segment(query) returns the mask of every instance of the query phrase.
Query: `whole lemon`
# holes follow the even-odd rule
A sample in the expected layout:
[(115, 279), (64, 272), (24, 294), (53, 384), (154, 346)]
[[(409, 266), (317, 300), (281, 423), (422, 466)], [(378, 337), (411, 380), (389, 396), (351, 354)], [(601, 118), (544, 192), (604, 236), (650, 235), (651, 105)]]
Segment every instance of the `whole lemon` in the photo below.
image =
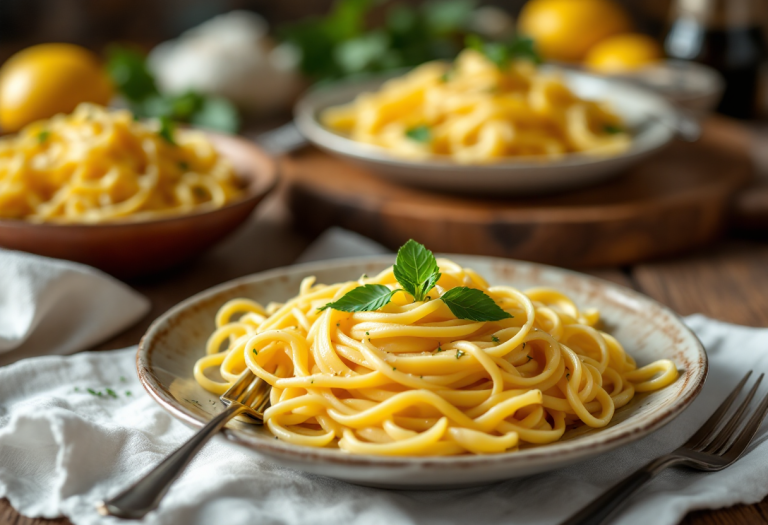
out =
[(19, 52), (6, 61), (0, 69), (0, 126), (5, 131), (16, 131), (31, 122), (50, 117), (58, 113), (70, 113), (80, 102), (89, 102), (106, 105), (112, 97), (112, 87), (96, 56), (89, 51), (76, 45), (60, 43), (53, 43), (33, 46)]
[(658, 42), (649, 36), (636, 33), (628, 33), (607, 38), (594, 46), (589, 52), (585, 60), (586, 65), (597, 72), (606, 73), (620, 73), (630, 71), (654, 63), (662, 58), (663, 52)]
[(590, 48), (600, 41), (613, 35), (630, 31), (631, 25), (630, 19), (621, 7), (609, 0), (531, 0), (523, 7), (518, 20), (519, 32), (533, 39), (544, 58), (565, 61), (580, 61), (585, 57)]

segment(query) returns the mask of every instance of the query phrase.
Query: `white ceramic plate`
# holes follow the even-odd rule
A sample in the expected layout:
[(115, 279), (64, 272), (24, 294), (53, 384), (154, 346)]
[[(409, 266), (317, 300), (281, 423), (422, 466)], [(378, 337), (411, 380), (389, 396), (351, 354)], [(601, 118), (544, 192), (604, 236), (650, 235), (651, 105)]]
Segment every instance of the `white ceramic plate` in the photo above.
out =
[(377, 90), (391, 75), (364, 81), (350, 81), (310, 90), (297, 104), (295, 110), (295, 122), (302, 134), (314, 144), (331, 153), (359, 165), (380, 176), (401, 183), (442, 191), (482, 193), (499, 193), (522, 195), (562, 191), (595, 183), (616, 175), (667, 145), (674, 136), (679, 117), (674, 107), (661, 96), (650, 90), (614, 79), (601, 77), (577, 71), (561, 69), (561, 73), (566, 84), (580, 97), (608, 102), (634, 132), (632, 146), (620, 155), (603, 157), (581, 154), (568, 154), (557, 160), (537, 159), (533, 157), (483, 165), (466, 165), (440, 159), (422, 161), (401, 159), (392, 155), (384, 148), (355, 141), (329, 130), (318, 121), (318, 117), (324, 108), (349, 102), (361, 93)]
[[(406, 488), (456, 487), (490, 482), (552, 470), (602, 453), (640, 438), (669, 422), (691, 403), (700, 390), (707, 372), (707, 357), (698, 340), (671, 311), (641, 294), (596, 278), (544, 265), (484, 257), (450, 256), (454, 261), (477, 270), (493, 284), (512, 285), (523, 289), (534, 286), (554, 286), (566, 292), (580, 305), (600, 308), (607, 330), (618, 338), (640, 365), (662, 358), (671, 358), (682, 372), (677, 381), (661, 391), (637, 396), (631, 403), (617, 411), (611, 425), (599, 430), (584, 428), (568, 431), (561, 441), (541, 447), (501, 454), (452, 457), (383, 457), (349, 454), (338, 449), (301, 447), (276, 440), (264, 427), (234, 421), (224, 433), (229, 439), (282, 465), (316, 474), (365, 485)], [(379, 257), (338, 260), (277, 269), (232, 281), (203, 292), (177, 305), (153, 323), (140, 344), (137, 359), (138, 376), (151, 396), (175, 417), (192, 426), (201, 426), (222, 408), (217, 398), (200, 387), (193, 378), (192, 369), (196, 360), (205, 353), (205, 341), (214, 328), (214, 316), (219, 307), (232, 298), (247, 297), (263, 303), (286, 300), (296, 295), (301, 279), (314, 274), (322, 284), (355, 279), (364, 273), (373, 274), (394, 263), (394, 256)]]

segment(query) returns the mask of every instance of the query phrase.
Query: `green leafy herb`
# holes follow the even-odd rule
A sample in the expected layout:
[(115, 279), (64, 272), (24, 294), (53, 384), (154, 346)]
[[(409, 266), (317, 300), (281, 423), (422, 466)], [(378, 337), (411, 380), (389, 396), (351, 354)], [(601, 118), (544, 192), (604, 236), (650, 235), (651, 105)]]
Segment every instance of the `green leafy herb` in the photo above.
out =
[(603, 131), (608, 134), (618, 134), (624, 132), (623, 128), (619, 126), (611, 124), (605, 124), (603, 127)]
[(118, 91), (130, 102), (141, 102), (148, 98), (159, 94), (155, 81), (146, 64), (143, 54), (135, 49), (119, 46), (111, 46), (107, 51), (107, 58), (106, 69)]
[(408, 129), (405, 133), (406, 136), (412, 140), (422, 143), (428, 143), (432, 140), (432, 136), (430, 127), (425, 125), (421, 125)]
[(455, 287), (444, 294), (441, 298), (451, 311), (457, 318), (478, 321), (496, 321), (507, 318), (511, 318), (512, 316), (500, 308), (493, 300), (493, 299), (480, 290), (466, 287)]
[(529, 362), (531, 359), (532, 361), (533, 357), (529, 355), (526, 356)]
[(132, 395), (131, 391), (126, 391), (125, 394), (127, 396), (132, 396)]
[(183, 161), (178, 162), (178, 166), (180, 170), (185, 172), (189, 170), (189, 164)]
[(161, 116), (159, 120), (160, 122), (160, 129), (157, 133), (170, 144), (175, 146), (176, 144), (174, 138), (175, 128), (175, 124), (169, 117), (165, 116)]
[(341, 311), (350, 312), (375, 311), (388, 303), (396, 292), (400, 291), (399, 289), (391, 290), (386, 286), (378, 284), (367, 284), (352, 290), (335, 302), (329, 303), (318, 309), (323, 310), (330, 308)]
[(94, 389), (90, 388), (89, 387), (86, 391), (92, 395), (97, 396), (102, 396), (102, 393), (99, 391), (95, 391)]
[(451, 71), (448, 71), (441, 75), (440, 80), (442, 83), (446, 83), (450, 80), (452, 76)]
[(117, 398), (118, 397), (115, 391), (110, 388), (107, 388), (106, 391), (107, 395), (108, 395), (113, 398)]
[(456, 358), (457, 360), (466, 355), (466, 351), (465, 353), (464, 351), (459, 349), (456, 354)]
[(526, 345), (525, 341), (524, 343), (523, 341), (522, 348), (525, 349)]
[(252, 350), (253, 354), (257, 356), (258, 356), (258, 352), (255, 348), (253, 349)]
[(226, 99), (208, 96), (192, 91), (175, 94), (161, 93), (142, 53), (134, 49), (118, 46), (113, 46), (108, 50), (107, 71), (118, 91), (127, 102), (135, 118), (167, 118), (173, 121), (184, 122), (207, 128), (225, 132), (236, 132), (240, 123), (236, 108)]
[(477, 35), (468, 35), (465, 40), (465, 47), (476, 50), (484, 55), (501, 69), (506, 68), (512, 60), (527, 60), (539, 65), (542, 61), (535, 48), (534, 42), (530, 38), (522, 37), (517, 37), (508, 42), (491, 42), (485, 41)]
[(395, 278), (405, 290), (413, 296), (415, 301), (423, 301), (426, 295), (434, 286), (441, 276), (434, 254), (419, 243), (411, 239), (399, 249), (393, 270)]
[(337, 0), (326, 16), (308, 18), (277, 28), (277, 37), (298, 51), (300, 70), (310, 78), (321, 81), (337, 79), (342, 77), (415, 66), (431, 60), (453, 58), (461, 49), (460, 44), (469, 27), (476, 2), (472, 0), (429, 0), (415, 7), (406, 2), (399, 2), (386, 9), (383, 16), (370, 16), (382, 0)]
[(494, 335), (492, 335), (491, 338), (492, 342), (497, 343), (500, 341), (498, 337)]
[(42, 144), (47, 141), (51, 133), (47, 130), (43, 130), (38, 133), (37, 138), (39, 143)]

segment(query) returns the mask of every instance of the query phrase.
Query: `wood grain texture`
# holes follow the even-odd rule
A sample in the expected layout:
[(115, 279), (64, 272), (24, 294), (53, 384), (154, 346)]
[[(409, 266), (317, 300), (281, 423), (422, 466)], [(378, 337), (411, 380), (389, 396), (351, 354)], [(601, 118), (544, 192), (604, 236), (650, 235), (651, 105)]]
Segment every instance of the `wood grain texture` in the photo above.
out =
[(669, 306), (681, 315), (701, 313), (717, 319), (739, 324), (761, 327), (768, 327), (768, 244), (750, 241), (729, 241), (684, 257), (638, 265), (633, 268), (632, 275), (640, 291)]
[(509, 257), (570, 267), (587, 267), (628, 264), (658, 256), (679, 253), (712, 240), (719, 232), (725, 221), (730, 196), (752, 176), (752, 163), (744, 151), (721, 139), (732, 123), (715, 119), (706, 126), (704, 138), (697, 144), (677, 143), (616, 179), (594, 187), (565, 194), (516, 200), (441, 194), (395, 184), (376, 177), (360, 168), (313, 149), (284, 162), (284, 173), (290, 184), (290, 205), (299, 226), (313, 235), (332, 225), (342, 226), (372, 238), (394, 249), (410, 238), (418, 240), (436, 251)]

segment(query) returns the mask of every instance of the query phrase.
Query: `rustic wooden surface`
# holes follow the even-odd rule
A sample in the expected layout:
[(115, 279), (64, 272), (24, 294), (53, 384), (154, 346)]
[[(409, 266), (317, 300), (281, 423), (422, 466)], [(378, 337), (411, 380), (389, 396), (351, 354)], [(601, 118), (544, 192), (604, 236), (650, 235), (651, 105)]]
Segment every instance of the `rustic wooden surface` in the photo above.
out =
[(283, 172), (290, 185), (290, 207), (309, 235), (334, 225), (353, 230), (395, 249), (411, 237), (441, 252), (500, 256), (575, 267), (630, 264), (655, 257), (684, 252), (710, 241), (720, 233), (732, 194), (752, 177), (752, 162), (744, 146), (744, 128), (728, 120), (718, 118), (708, 121), (702, 139), (695, 144), (677, 143), (619, 177), (597, 186), (558, 195), (510, 199), (497, 197), (442, 194), (396, 184), (375, 176), (361, 168), (316, 150), (308, 150), (285, 164)]
[[(637, 289), (666, 304), (681, 314), (700, 312), (715, 318), (752, 326), (768, 327), (768, 242), (730, 239), (722, 241), (684, 257), (662, 259), (630, 267), (595, 269), (588, 273)], [(272, 267), (290, 264), (312, 240), (295, 232), (279, 192), (267, 201), (247, 225), (212, 252), (188, 266), (155, 278), (131, 282), (133, 286), (152, 300), (154, 309), (141, 323), (98, 348), (103, 349), (121, 348), (136, 343), (150, 321), (176, 303), (192, 294), (226, 280)], [(697, 511), (688, 515), (683, 522), (687, 525), (733, 525), (749, 523), (768, 524), (768, 497), (757, 505), (741, 505), (726, 509)], [(25, 518), (16, 513), (6, 500), (0, 500), (0, 524), (17, 525), (69, 525), (66, 519), (49, 520)]]

